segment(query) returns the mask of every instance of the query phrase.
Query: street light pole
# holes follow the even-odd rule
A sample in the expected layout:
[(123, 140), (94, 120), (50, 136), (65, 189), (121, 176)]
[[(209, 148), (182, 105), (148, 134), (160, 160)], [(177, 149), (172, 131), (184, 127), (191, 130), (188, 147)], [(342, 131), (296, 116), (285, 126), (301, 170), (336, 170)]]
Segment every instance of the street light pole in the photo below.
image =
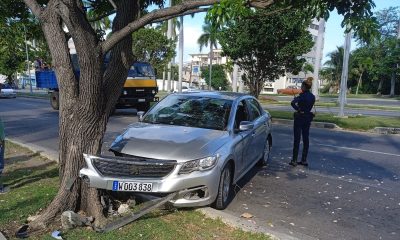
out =
[(25, 41), (26, 58), (27, 64), (27, 69), (28, 75), (30, 86), (30, 93), (32, 93), (33, 92), (32, 85), (31, 77), (30, 72), (29, 55), (28, 49), (27, 38), (26, 28), (24, 24)]
[(178, 92), (182, 92), (182, 88), (183, 70), (183, 59), (184, 41), (183, 22), (183, 16), (180, 16), (180, 23), (179, 42), (179, 73), (178, 88)]
[(338, 116), (340, 117), (344, 117), (344, 106), (346, 103), (347, 86), (348, 74), (348, 68), (350, 52), (352, 32), (350, 30), (346, 35), (345, 39), (344, 50), (343, 65), (341, 77), (340, 91), (339, 100), (339, 112)]
[(319, 101), (319, 90), (318, 92), (319, 86), (319, 73), (320, 69), (322, 52), (323, 44), (323, 38), (325, 30), (325, 20), (321, 19), (319, 22), (318, 34), (316, 44), (316, 53), (314, 69), (314, 78), (312, 86), (312, 92), (315, 96), (317, 101), (318, 99)]

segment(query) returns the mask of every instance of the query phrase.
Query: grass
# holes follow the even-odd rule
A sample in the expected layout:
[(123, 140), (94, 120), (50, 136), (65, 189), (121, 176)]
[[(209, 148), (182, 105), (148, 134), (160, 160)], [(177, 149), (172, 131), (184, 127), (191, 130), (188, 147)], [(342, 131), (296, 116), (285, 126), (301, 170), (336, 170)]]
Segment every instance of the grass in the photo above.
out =
[[(339, 118), (334, 116), (334, 115), (322, 113), (317, 113), (317, 115), (314, 119), (314, 121), (321, 122), (327, 122), (334, 123), (340, 127), (345, 129), (354, 130), (358, 130), (365, 131), (370, 130), (376, 127), (400, 127), (400, 118), (390, 118), (370, 116), (357, 116), (345, 118)], [(289, 119), (293, 119), (293, 112), (273, 110), (268, 110), (271, 114), (273, 118)]]
[[(366, 98), (383, 99), (389, 99), (400, 100), (400, 96), (396, 96), (392, 98), (391, 98), (386, 95), (367, 94), (357, 94), (359, 95), (352, 94), (348, 94), (347, 97), (350, 98)], [(320, 94), (321, 97), (326, 97), (337, 98), (338, 96), (338, 94)]]
[[(16, 227), (21, 226), (29, 215), (34, 215), (39, 211), (47, 206), (56, 194), (58, 186), (58, 172), (56, 164), (31, 152), (27, 149), (7, 141), (6, 143), (5, 162), (5, 171), (1, 181), (12, 188), (10, 192), (0, 195), (0, 230), (8, 236), (14, 236)], [(149, 214), (134, 222), (120, 229), (107, 233), (97, 233), (86, 228), (80, 228), (63, 232), (63, 239), (175, 239), (256, 239), (271, 239), (267, 236), (262, 234), (255, 234), (246, 232), (227, 226), (220, 220), (215, 220), (208, 218), (200, 212), (189, 209), (185, 210), (173, 211), (159, 210)], [(54, 230), (62, 228), (57, 221), (53, 227), (46, 232), (39, 235), (32, 236), (32, 239), (52, 239), (50, 233)]]
[[(347, 104), (346, 106), (347, 108), (358, 109), (378, 110), (396, 111), (400, 111), (400, 107), (386, 106), (371, 105), (351, 104)], [(290, 101), (272, 101), (263, 99), (259, 101), (264, 105), (277, 105), (282, 106), (287, 105), (285, 106), (290, 106)], [(316, 101), (315, 106), (322, 107), (339, 107), (339, 104), (335, 102), (317, 102)]]
[(35, 98), (50, 99), (50, 94), (46, 93), (37, 93), (21, 92), (17, 92), (17, 97), (26, 97)]

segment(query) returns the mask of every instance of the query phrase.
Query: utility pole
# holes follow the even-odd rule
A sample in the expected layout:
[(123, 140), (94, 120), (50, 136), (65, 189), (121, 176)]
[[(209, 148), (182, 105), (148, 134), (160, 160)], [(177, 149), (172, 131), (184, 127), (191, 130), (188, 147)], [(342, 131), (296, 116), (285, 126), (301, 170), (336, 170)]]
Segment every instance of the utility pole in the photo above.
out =
[(32, 86), (32, 82), (30, 72), (29, 54), (28, 49), (27, 38), (27, 34), (25, 25), (24, 24), (25, 40), (26, 56), (27, 65), (27, 69), (28, 75), (30, 86), (30, 93), (34, 92), (33, 91)]
[(179, 42), (179, 73), (178, 88), (178, 92), (182, 92), (182, 88), (183, 70), (183, 59), (184, 41), (183, 22), (183, 16), (180, 16), (180, 23)]
[[(167, 92), (171, 92), (171, 79), (172, 63), (172, 59), (168, 64), (167, 82)], [(172, 19), (169, 19), (168, 21), (167, 38), (170, 39), (172, 38), (172, 30), (173, 24)], [(172, 0), (169, 1), (169, 4), (171, 8), (172, 6)]]
[(212, 42), (210, 38), (210, 57), (209, 55), (210, 59), (209, 72), (209, 88), (210, 92), (212, 90), (211, 86), (212, 72), (212, 67), (213, 55), (213, 51)]
[[(396, 65), (394, 67), (391, 78), (391, 84), (390, 97), (394, 97), (395, 95), (395, 87), (396, 75), (397, 69), (399, 66), (399, 64), (397, 62)], [(397, 33), (397, 39), (396, 48), (399, 48), (400, 34), (400, 18), (398, 22)]]
[(344, 48), (343, 66), (342, 70), (341, 79), (340, 89), (339, 102), (340, 107), (339, 108), (339, 112), (338, 116), (340, 117), (344, 117), (344, 107), (346, 103), (347, 86), (348, 74), (348, 68), (350, 52), (351, 44), (352, 31), (351, 30), (347, 33), (346, 34)]
[(323, 43), (323, 38), (325, 30), (325, 21), (326, 20), (322, 19), (319, 22), (319, 26), (317, 39), (316, 44), (316, 55), (314, 69), (314, 78), (312, 86), (312, 92), (315, 96), (316, 100), (319, 100), (319, 74), (321, 62), (322, 49)]
[(237, 64), (235, 62), (233, 68), (232, 84), (232, 88), (233, 92), (237, 92), (237, 86), (238, 78), (237, 80), (238, 72), (238, 68), (239, 68)]

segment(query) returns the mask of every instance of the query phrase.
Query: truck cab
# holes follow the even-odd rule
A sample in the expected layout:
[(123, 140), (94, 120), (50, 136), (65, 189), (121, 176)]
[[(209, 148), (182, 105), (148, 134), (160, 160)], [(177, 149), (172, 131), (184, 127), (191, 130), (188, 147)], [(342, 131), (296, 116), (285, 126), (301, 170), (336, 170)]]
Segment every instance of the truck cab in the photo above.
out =
[(128, 108), (132, 107), (137, 109), (139, 111), (147, 111), (150, 107), (150, 102), (157, 102), (159, 99), (155, 96), (158, 92), (156, 77), (154, 70), (150, 64), (146, 62), (135, 62), (130, 69), (122, 91), (117, 103), (116, 108)]

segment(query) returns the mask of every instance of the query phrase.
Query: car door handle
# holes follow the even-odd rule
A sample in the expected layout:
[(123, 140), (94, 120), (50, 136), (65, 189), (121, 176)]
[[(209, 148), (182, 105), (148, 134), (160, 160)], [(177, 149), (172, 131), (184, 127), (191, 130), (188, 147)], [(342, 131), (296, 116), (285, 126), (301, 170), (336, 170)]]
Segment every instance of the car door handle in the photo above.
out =
[(255, 132), (252, 132), (252, 137), (253, 137), (257, 134)]

